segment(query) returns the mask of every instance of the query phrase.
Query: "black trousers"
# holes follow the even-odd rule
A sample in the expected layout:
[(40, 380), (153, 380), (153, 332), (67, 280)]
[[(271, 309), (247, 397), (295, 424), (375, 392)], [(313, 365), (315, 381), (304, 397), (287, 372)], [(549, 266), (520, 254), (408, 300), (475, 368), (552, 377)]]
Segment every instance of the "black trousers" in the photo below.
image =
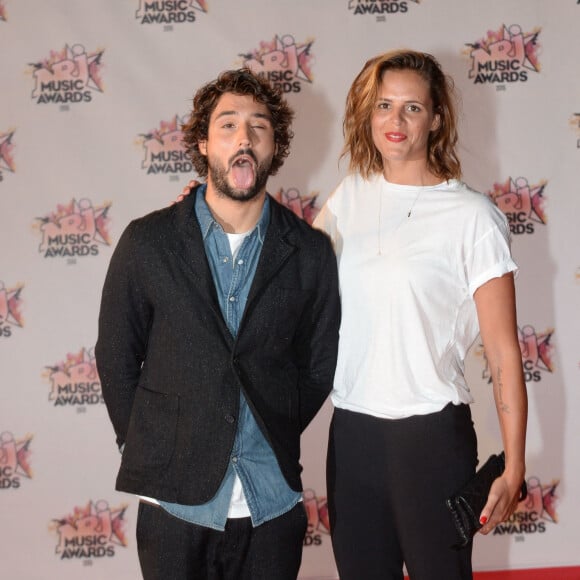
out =
[(307, 525), (307, 520), (303, 504), (299, 504), (285, 514), (253, 529), (250, 518), (229, 519), (223, 532), (189, 523), (171, 515), (161, 508), (144, 502), (140, 502), (137, 524), (137, 542), (139, 559), (144, 580), (296, 580), (301, 562), (303, 541)]
[(327, 464), (327, 480), (332, 540), (337, 566), (341, 580), (403, 580), (403, 561), (412, 580), (464, 580), (472, 578), (471, 558), (472, 544), (460, 550), (450, 548), (456, 539), (452, 521), (444, 500), (473, 476), (477, 461), (477, 443), (469, 406), (448, 405), (441, 412), (397, 420), (387, 420), (336, 408), (331, 424)]

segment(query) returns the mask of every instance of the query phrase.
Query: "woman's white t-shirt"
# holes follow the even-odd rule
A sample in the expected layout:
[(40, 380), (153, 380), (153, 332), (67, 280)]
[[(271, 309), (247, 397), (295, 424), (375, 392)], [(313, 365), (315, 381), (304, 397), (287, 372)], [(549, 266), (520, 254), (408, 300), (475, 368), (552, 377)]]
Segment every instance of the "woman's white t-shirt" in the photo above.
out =
[(381, 175), (365, 180), (359, 175), (351, 175), (345, 178), (329, 198), (313, 224), (330, 235), (337, 255), (342, 306), (339, 351), (332, 400), (336, 407), (384, 418), (399, 418), (436, 412), (449, 403), (471, 403), (473, 399), (464, 378), (464, 361), (467, 351), (478, 335), (479, 328), (473, 295), (483, 283), (518, 269), (511, 257), (509, 228), (504, 214), (486, 197), (456, 180), (423, 187), (391, 184)]

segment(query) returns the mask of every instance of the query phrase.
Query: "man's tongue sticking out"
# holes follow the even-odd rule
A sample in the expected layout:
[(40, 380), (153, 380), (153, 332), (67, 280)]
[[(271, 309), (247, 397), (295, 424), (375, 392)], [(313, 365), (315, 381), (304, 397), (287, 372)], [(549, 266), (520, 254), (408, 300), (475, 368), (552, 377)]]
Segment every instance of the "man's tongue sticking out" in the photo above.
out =
[(245, 190), (250, 188), (254, 182), (254, 165), (247, 159), (237, 159), (232, 166), (231, 173), (235, 188)]

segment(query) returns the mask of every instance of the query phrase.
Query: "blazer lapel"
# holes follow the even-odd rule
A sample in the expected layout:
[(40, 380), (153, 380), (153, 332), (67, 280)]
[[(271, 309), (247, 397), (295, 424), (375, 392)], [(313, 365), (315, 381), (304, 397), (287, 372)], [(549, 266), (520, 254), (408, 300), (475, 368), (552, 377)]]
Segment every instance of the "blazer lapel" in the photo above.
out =
[(195, 214), (195, 208), (196, 188), (187, 198), (178, 204), (176, 208), (175, 223), (178, 234), (177, 239), (178, 257), (183, 260), (191, 271), (193, 283), (199, 290), (207, 305), (221, 322), (222, 329), (231, 343), (232, 337), (223, 318), (211, 272), (205, 251), (201, 230)]
[(291, 229), (290, 225), (284, 216), (280, 206), (272, 197), (270, 200), (271, 216), (270, 221), (253, 281), (248, 298), (246, 308), (246, 313), (252, 308), (255, 301), (259, 296), (262, 290), (270, 281), (290, 256), (296, 249), (290, 238)]

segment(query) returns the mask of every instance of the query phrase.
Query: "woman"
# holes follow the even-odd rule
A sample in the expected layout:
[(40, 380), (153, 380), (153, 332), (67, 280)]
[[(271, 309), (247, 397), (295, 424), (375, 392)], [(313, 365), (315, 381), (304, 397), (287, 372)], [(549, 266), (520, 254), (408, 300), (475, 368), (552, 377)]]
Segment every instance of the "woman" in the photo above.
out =
[(333, 546), (341, 580), (402, 579), (404, 562), (412, 580), (450, 580), (471, 578), (471, 543), (460, 551), (450, 548), (457, 538), (444, 500), (474, 476), (477, 460), (476, 437), (468, 406), (473, 400), (463, 375), (465, 354), (480, 332), (492, 374), (494, 394), (506, 457), (506, 472), (495, 480), (480, 518), (484, 535), (514, 512), (525, 471), (524, 457), (527, 403), (516, 324), (513, 273), (517, 268), (510, 256), (508, 227), (505, 217), (488, 199), (460, 182), (461, 168), (455, 150), (457, 137), (452, 84), (432, 55), (410, 51), (394, 51), (367, 61), (348, 93), (344, 123), (345, 143), (343, 154), (350, 157), (349, 174), (329, 198), (314, 224), (332, 237), (339, 265), (342, 306), (339, 357), (332, 397), (335, 408), (330, 431), (327, 472)]

